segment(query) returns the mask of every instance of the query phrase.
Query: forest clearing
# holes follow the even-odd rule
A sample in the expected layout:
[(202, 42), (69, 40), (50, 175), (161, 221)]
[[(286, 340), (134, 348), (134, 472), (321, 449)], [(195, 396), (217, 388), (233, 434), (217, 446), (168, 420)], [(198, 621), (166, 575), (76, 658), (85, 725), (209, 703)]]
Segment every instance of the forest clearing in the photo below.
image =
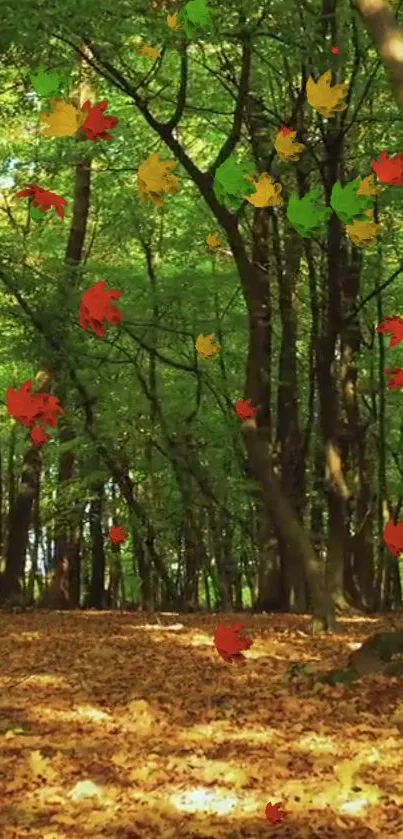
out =
[[(227, 664), (217, 655), (212, 639), (220, 615), (134, 614), (88, 612), (49, 612), (0, 615), (1, 659), (0, 737), (1, 839), (267, 839), (271, 837), (315, 839), (374, 839), (403, 837), (403, 756), (401, 745), (403, 726), (403, 700), (400, 680), (378, 675), (365, 677), (351, 685), (306, 685), (303, 680), (283, 681), (289, 665), (314, 659), (322, 669), (340, 666), (369, 633), (403, 629), (401, 617), (342, 619), (337, 633), (311, 641), (307, 619), (297, 615), (231, 615), (231, 621), (242, 620), (253, 642), (242, 663)], [(264, 816), (267, 802), (281, 802), (285, 818), (271, 825)]]
[(0, 40), (0, 839), (403, 839), (403, 597), (403, 260), (403, 0), (2, 0)]

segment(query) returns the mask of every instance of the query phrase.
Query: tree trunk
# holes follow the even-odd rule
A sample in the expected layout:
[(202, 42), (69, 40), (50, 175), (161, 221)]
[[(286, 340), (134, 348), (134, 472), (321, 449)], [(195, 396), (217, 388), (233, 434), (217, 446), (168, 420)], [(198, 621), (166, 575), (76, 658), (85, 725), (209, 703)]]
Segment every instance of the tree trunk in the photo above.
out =
[(20, 485), (12, 507), (10, 511), (8, 541), (6, 555), (6, 564), (4, 574), (0, 582), (0, 597), (2, 601), (21, 593), (22, 588), (21, 584), (24, 573), (26, 553), (28, 542), (28, 535), (33, 505), (36, 496), (41, 466), (40, 448), (35, 445), (31, 445), (24, 456), (22, 468)]
[(98, 609), (102, 609), (104, 605), (105, 556), (102, 523), (104, 487), (103, 482), (93, 487), (95, 497), (91, 501), (89, 514), (91, 538), (91, 555), (92, 559), (91, 568), (91, 578), (88, 602), (88, 606)]
[(354, 4), (365, 24), (378, 52), (381, 59), (389, 74), (395, 99), (399, 106), (403, 109), (403, 29), (397, 22), (392, 8), (386, 0), (354, 0)]

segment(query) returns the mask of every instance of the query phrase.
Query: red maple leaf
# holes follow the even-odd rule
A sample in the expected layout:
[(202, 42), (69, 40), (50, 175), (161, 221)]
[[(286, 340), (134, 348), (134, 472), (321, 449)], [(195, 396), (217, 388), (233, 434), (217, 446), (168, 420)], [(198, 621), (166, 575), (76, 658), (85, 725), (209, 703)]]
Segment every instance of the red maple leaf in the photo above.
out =
[(38, 404), (35, 400), (31, 392), (32, 380), (28, 379), (16, 390), (9, 386), (6, 393), (6, 403), (8, 411), (12, 416), (24, 426), (29, 427), (33, 425), (38, 415)]
[(245, 400), (239, 399), (237, 402), (235, 407), (238, 415), (242, 421), (244, 421), (253, 417), (254, 417), (257, 412), (257, 408), (253, 407), (250, 399)]
[(101, 337), (105, 337), (105, 320), (114, 325), (121, 321), (123, 317), (123, 313), (111, 304), (111, 300), (121, 298), (122, 292), (115, 289), (107, 290), (105, 281), (100, 281), (89, 288), (82, 296), (79, 312), (80, 325), (85, 332), (90, 325), (95, 334)]
[(272, 823), (280, 822), (285, 817), (286, 813), (281, 809), (282, 806), (281, 801), (273, 805), (270, 801), (265, 808), (265, 814), (267, 819)]
[(398, 554), (403, 552), (403, 522), (399, 522), (395, 525), (392, 519), (390, 519), (385, 526), (383, 533), (383, 539), (388, 549), (394, 556), (398, 556)]
[(129, 534), (125, 532), (123, 526), (119, 525), (120, 526), (110, 526), (109, 533), (110, 537), (114, 544), (119, 544), (125, 541)]
[(46, 211), (53, 206), (60, 218), (64, 219), (65, 214), (64, 209), (68, 202), (61, 196), (48, 190), (42, 188), (36, 184), (26, 184), (24, 189), (17, 193), (17, 198), (28, 197), (32, 199), (32, 206), (37, 207), (39, 206), (42, 211)]
[(249, 649), (253, 643), (252, 639), (246, 637), (242, 637), (238, 635), (243, 625), (242, 623), (236, 623), (227, 628), (224, 624), (220, 623), (215, 631), (214, 641), (218, 654), (226, 661), (231, 662), (235, 660), (246, 660), (240, 651)]
[(334, 54), (338, 54), (340, 53), (340, 49), (336, 46), (332, 46), (331, 48), (331, 52)]
[(65, 411), (61, 406), (58, 398), (48, 393), (36, 393), (33, 397), (38, 407), (38, 415), (43, 423), (52, 427), (56, 427), (57, 423), (57, 414), (66, 415)]
[(281, 130), (282, 135), (285, 136), (286, 136), (291, 133), (293, 129), (287, 126), (284, 126)]
[(82, 106), (81, 110), (87, 111), (87, 116), (81, 127), (81, 129), (89, 140), (96, 141), (99, 139), (111, 139), (112, 135), (108, 133), (108, 129), (112, 129), (118, 124), (119, 119), (113, 116), (105, 115), (104, 112), (108, 106), (108, 100), (104, 100), (92, 106), (88, 99)]
[(403, 339), (403, 319), (399, 316), (389, 316), (383, 318), (383, 321), (378, 326), (376, 330), (379, 333), (391, 333), (392, 335), (389, 346), (390, 347), (398, 345)]
[(378, 160), (372, 160), (371, 165), (377, 176), (380, 181), (386, 183), (396, 185), (403, 185), (403, 153), (399, 152), (395, 156), (390, 158), (387, 151), (383, 149)]
[(38, 392), (34, 394), (31, 393), (32, 384), (32, 380), (26, 380), (17, 391), (10, 387), (6, 391), (6, 403), (9, 413), (18, 421), (23, 425), (27, 427), (32, 427), (36, 421), (42, 421), (43, 423), (52, 427), (56, 427), (57, 421), (56, 413), (65, 414), (65, 410), (60, 406), (58, 398), (50, 394)]
[(50, 435), (46, 432), (44, 428), (36, 425), (33, 428), (30, 435), (33, 442), (38, 446), (42, 445), (49, 439)]
[(383, 371), (385, 375), (392, 375), (392, 377), (386, 386), (390, 389), (396, 389), (399, 387), (403, 387), (403, 368), (394, 368), (392, 369)]

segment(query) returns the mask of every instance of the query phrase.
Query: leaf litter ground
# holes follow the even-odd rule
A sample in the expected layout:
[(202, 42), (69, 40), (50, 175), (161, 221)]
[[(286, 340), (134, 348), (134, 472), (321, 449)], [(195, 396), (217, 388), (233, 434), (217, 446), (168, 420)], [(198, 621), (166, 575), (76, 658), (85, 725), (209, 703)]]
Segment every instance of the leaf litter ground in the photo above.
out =
[[(403, 629), (402, 617), (342, 618), (337, 634), (313, 638), (308, 635), (308, 617), (291, 615), (196, 615), (95, 612), (33, 612), (0, 615), (1, 650), (0, 687), (0, 834), (3, 839), (205, 839), (256, 839), (279, 836), (288, 839), (379, 839), (383, 837), (403, 838), (403, 679), (370, 676), (350, 685), (308, 687), (307, 682), (284, 682), (283, 677), (290, 664), (314, 659), (322, 670), (345, 666), (349, 655), (370, 633)], [(240, 620), (254, 641), (244, 663), (226, 664), (213, 647), (214, 630), (223, 619), (228, 624)], [(282, 802), (287, 817), (273, 825), (264, 818), (267, 802)]]

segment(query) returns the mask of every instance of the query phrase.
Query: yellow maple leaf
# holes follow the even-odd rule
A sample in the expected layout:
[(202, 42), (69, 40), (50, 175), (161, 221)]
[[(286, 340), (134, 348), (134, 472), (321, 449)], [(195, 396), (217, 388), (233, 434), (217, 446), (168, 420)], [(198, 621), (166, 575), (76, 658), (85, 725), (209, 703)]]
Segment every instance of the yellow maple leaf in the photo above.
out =
[(217, 235), (218, 234), (216, 234), (211, 233), (207, 235), (206, 241), (210, 249), (214, 251), (215, 250), (220, 247), (220, 241)]
[(183, 29), (183, 25), (182, 23), (178, 23), (178, 12), (177, 12), (173, 14), (172, 15), (168, 14), (166, 20), (169, 27), (174, 31), (179, 31), (182, 27)]
[(274, 142), (274, 146), (281, 160), (286, 161), (291, 161), (293, 162), (298, 160), (301, 154), (306, 149), (305, 145), (295, 141), (296, 133), (295, 131), (289, 131), (284, 134), (282, 129), (277, 134)]
[(82, 111), (71, 103), (66, 102), (62, 100), (51, 100), (50, 104), (52, 109), (50, 113), (39, 113), (39, 119), (48, 124), (43, 133), (44, 136), (71, 136), (75, 134), (87, 117), (87, 113)]
[(214, 358), (216, 354), (220, 351), (221, 345), (213, 343), (215, 339), (215, 333), (212, 333), (206, 336), (200, 333), (196, 340), (195, 347), (197, 351), (203, 358), (208, 359)]
[(382, 191), (382, 186), (377, 185), (375, 181), (375, 177), (372, 173), (366, 177), (361, 179), (360, 185), (357, 190), (356, 194), (361, 195), (376, 195)]
[(31, 771), (34, 776), (43, 778), (49, 782), (53, 782), (58, 779), (58, 774), (52, 766), (49, 760), (41, 754), (40, 750), (35, 750), (30, 753), (29, 758), (30, 767)]
[(350, 238), (356, 246), (361, 247), (370, 246), (376, 243), (376, 236), (381, 232), (381, 225), (377, 224), (373, 221), (373, 210), (369, 209), (365, 213), (368, 217), (369, 221), (361, 221), (357, 220), (351, 225), (346, 225), (347, 232)]
[(250, 203), (256, 207), (276, 206), (282, 203), (281, 192), (283, 187), (278, 183), (274, 183), (273, 179), (268, 173), (264, 172), (259, 175), (257, 180), (249, 176), (244, 176), (255, 185), (256, 192), (249, 196), (242, 196)]
[(171, 194), (179, 191), (180, 187), (179, 179), (169, 171), (177, 166), (176, 161), (162, 161), (159, 157), (159, 151), (148, 157), (138, 168), (138, 187), (140, 199), (144, 201), (148, 199), (152, 200), (157, 206), (163, 206), (164, 200), (161, 193), (166, 192)]
[(149, 57), (155, 62), (161, 54), (160, 50), (156, 49), (149, 45), (145, 44), (137, 48), (139, 55)]
[(347, 109), (347, 103), (344, 103), (340, 100), (347, 94), (348, 86), (345, 82), (331, 86), (331, 80), (332, 72), (330, 69), (321, 75), (316, 84), (311, 75), (306, 84), (306, 93), (307, 99), (310, 105), (323, 116), (327, 118), (334, 116), (338, 112)]

